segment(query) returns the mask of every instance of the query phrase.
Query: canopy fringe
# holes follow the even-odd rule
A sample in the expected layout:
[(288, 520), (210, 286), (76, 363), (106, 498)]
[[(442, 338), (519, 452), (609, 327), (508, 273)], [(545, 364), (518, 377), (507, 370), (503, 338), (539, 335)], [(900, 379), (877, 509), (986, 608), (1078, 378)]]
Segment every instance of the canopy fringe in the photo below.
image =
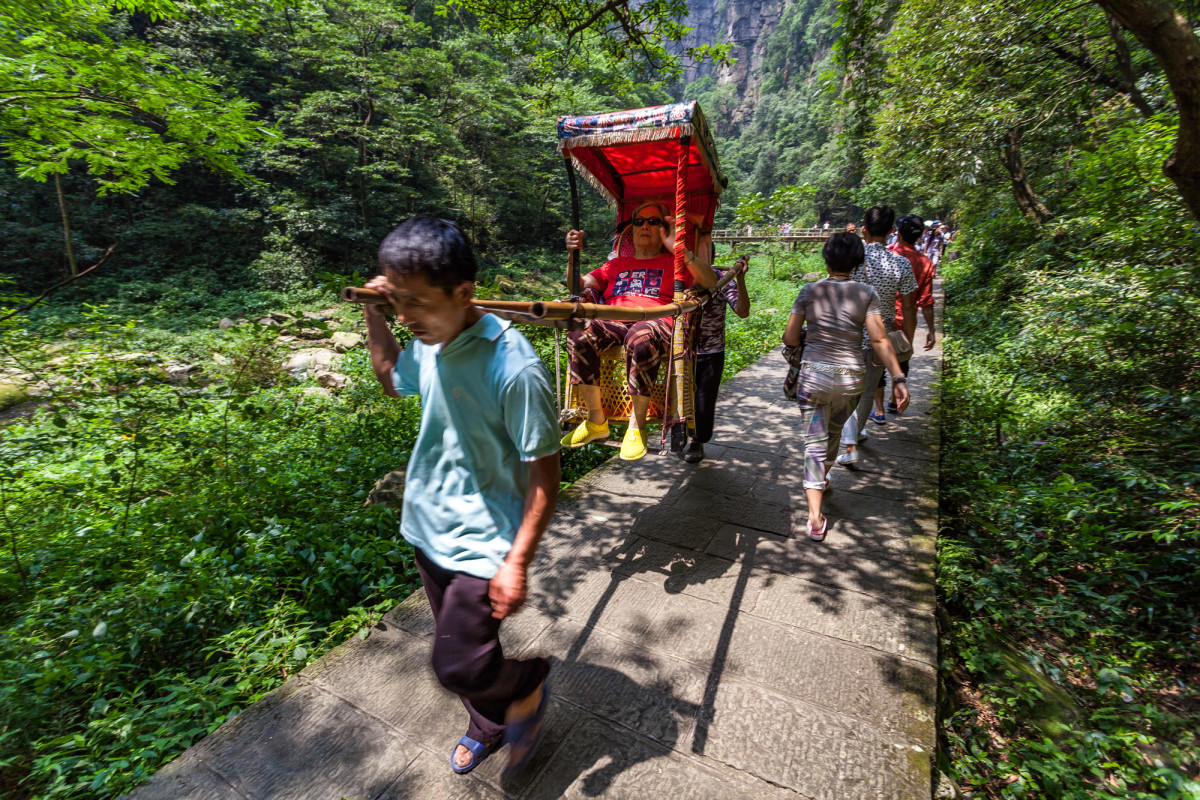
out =
[(576, 159), (568, 156), (570, 162), (574, 168), (584, 179), (588, 183), (600, 192), (609, 205), (616, 205), (618, 201), (616, 197), (588, 170)]
[(559, 139), (557, 145), (559, 152), (576, 147), (598, 147), (664, 140), (673, 140), (693, 134), (693, 126), (690, 122), (661, 127), (651, 127), (635, 130), (613, 131), (595, 134), (591, 134)]

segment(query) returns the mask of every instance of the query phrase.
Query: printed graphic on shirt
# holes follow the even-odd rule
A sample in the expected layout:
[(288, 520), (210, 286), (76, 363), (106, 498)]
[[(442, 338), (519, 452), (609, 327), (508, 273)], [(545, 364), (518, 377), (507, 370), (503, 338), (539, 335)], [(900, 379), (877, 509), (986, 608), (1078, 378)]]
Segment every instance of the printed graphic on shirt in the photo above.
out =
[(613, 279), (612, 297), (618, 297), (626, 295), (639, 295), (658, 298), (661, 292), (666, 271), (662, 269), (626, 269), (618, 272)]

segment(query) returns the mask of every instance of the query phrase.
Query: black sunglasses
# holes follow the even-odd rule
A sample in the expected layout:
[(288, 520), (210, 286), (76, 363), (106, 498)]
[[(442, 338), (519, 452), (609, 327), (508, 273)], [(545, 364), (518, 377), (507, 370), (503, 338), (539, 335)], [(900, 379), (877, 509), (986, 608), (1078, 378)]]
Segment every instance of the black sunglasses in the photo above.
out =
[(641, 216), (633, 218), (632, 223), (634, 227), (639, 227), (644, 224), (648, 224), (652, 227), (658, 227), (663, 225), (664, 223), (663, 219), (658, 217), (639, 217)]

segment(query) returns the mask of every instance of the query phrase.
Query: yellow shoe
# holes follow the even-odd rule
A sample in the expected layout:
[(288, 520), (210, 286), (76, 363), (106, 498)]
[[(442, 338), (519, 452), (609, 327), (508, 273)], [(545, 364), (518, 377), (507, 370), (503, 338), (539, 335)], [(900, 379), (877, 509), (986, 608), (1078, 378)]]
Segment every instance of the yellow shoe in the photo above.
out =
[(563, 437), (561, 441), (562, 446), (568, 448), (577, 448), (596, 440), (607, 438), (609, 434), (609, 426), (607, 421), (597, 425), (585, 420), (570, 433)]
[(620, 459), (628, 461), (634, 461), (642, 458), (647, 454), (646, 440), (646, 436), (643, 431), (630, 427), (627, 430), (620, 449)]

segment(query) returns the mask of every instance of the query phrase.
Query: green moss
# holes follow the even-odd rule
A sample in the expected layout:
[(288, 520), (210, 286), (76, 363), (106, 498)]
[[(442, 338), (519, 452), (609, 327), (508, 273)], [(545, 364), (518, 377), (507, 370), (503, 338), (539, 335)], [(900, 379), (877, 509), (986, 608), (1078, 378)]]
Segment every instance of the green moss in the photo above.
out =
[(28, 392), (26, 387), (22, 384), (7, 382), (0, 382), (0, 409), (5, 409), (23, 401), (28, 398)]

